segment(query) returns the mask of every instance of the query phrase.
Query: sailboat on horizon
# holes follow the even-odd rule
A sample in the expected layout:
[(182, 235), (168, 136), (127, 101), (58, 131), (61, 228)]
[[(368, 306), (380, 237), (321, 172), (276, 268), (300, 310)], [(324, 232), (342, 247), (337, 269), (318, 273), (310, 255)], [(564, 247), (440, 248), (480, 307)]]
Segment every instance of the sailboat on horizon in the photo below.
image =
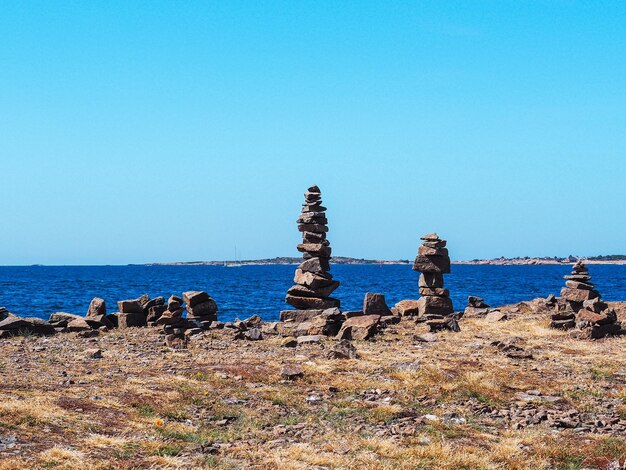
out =
[(235, 261), (231, 263), (230, 263), (226, 261), (224, 263), (224, 267), (232, 268), (237, 267), (239, 267), (244, 266), (238, 261), (237, 252), (237, 248), (235, 244)]

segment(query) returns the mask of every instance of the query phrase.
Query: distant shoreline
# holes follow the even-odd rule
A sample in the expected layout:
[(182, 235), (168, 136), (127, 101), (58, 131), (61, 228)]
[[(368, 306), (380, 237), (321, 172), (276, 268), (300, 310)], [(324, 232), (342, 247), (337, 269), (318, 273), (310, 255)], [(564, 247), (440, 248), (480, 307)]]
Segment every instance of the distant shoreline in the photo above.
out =
[[(202, 261), (180, 262), (152, 263), (139, 264), (142, 266), (207, 266), (240, 265), (252, 266), (259, 265), (296, 265), (302, 263), (302, 258), (290, 257), (276, 257), (278, 258), (256, 260), (226, 261)], [(579, 258), (567, 257), (569, 258), (535, 258), (525, 257), (523, 258), (500, 258), (488, 260), (452, 261), (452, 264), (459, 265), (498, 265), (502, 266), (511, 265), (567, 265), (575, 263)], [(346, 257), (332, 257), (332, 263), (339, 265), (409, 265), (413, 262), (409, 260), (381, 260), (361, 259)], [(599, 257), (580, 258), (587, 264), (605, 264), (626, 265), (626, 256), (616, 256), (606, 257), (603, 256)]]

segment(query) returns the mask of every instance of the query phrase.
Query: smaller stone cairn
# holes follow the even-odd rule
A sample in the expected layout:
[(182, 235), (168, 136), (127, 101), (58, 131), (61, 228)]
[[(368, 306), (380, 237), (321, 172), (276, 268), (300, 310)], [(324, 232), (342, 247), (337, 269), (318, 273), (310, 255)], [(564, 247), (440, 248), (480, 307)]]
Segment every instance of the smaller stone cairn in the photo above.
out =
[(488, 314), (490, 310), (490, 306), (484, 302), (483, 298), (475, 296), (468, 296), (468, 305), (464, 311), (464, 315), (469, 316), (484, 316)]
[(561, 291), (561, 295), (555, 305), (555, 311), (551, 316), (551, 328), (570, 329), (576, 327), (587, 337), (595, 339), (618, 333), (621, 329), (621, 325), (617, 320), (617, 313), (602, 301), (599, 293), (589, 281), (592, 279), (587, 268), (582, 262), (578, 261), (574, 265), (570, 275), (564, 276), (566, 286)]
[(205, 292), (200, 291), (191, 291), (183, 293), (183, 299), (187, 305), (186, 307), (187, 313), (187, 321), (191, 326), (204, 329), (209, 329), (211, 322), (216, 322), (218, 309), (216, 302)]
[(413, 270), (421, 273), (419, 280), (419, 292), (421, 296), (418, 303), (419, 316), (424, 318), (431, 331), (447, 329), (454, 331), (459, 331), (457, 319), (454, 313), (453, 305), (449, 295), (448, 289), (444, 288), (444, 274), (450, 273), (450, 260), (445, 240), (440, 239), (436, 233), (430, 233), (420, 238), (423, 242), (414, 261)]

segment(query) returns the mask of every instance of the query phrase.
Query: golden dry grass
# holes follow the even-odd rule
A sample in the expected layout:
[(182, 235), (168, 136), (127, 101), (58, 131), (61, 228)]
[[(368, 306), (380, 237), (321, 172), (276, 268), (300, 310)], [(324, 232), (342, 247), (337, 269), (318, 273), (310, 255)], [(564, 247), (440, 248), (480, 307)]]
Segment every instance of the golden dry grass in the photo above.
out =
[[(514, 430), (513, 423), (476, 412), (474, 404), (503, 410), (517, 401), (516, 394), (532, 389), (559, 397), (559, 406), (592, 413), (602, 411), (606, 397), (617, 401), (616, 410), (626, 421), (626, 337), (591, 342), (574, 339), (568, 333), (549, 329), (545, 317), (524, 314), (505, 322), (491, 323), (482, 319), (463, 319), (460, 333), (441, 333), (436, 343), (417, 343), (412, 336), (426, 328), (407, 321), (389, 328), (373, 342), (356, 342), (359, 360), (329, 360), (325, 354), (331, 342), (285, 350), (274, 337), (260, 342), (233, 342), (227, 332), (213, 331), (192, 340), (189, 352), (173, 352), (164, 347), (156, 329), (144, 329), (109, 332), (93, 341), (63, 334), (50, 338), (16, 338), (0, 342), (0, 370), (5, 378), (0, 384), (0, 437), (15, 436), (17, 446), (0, 451), (0, 469), (27, 468), (208, 468), (309, 469), (313, 468), (412, 469), (550, 469), (604, 468), (626, 456), (626, 438), (616, 434), (576, 433), (567, 429), (556, 431), (544, 424)], [(512, 359), (490, 343), (516, 336), (533, 359)], [(291, 362), (303, 366), (305, 378), (291, 383), (280, 379), (280, 367)], [(85, 360), (81, 351), (97, 346), (105, 352), (102, 360)], [(451, 413), (465, 421), (445, 422), (443, 417)], [(436, 415), (437, 421), (426, 420), (423, 415)]]

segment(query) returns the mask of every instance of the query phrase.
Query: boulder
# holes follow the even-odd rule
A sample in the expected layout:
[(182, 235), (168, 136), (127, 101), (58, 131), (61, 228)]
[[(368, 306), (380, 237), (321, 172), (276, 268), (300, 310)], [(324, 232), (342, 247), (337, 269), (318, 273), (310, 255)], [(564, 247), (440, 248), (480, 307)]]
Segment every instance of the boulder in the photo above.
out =
[(56, 333), (55, 328), (46, 321), (38, 318), (31, 318), (33, 317), (24, 318), (9, 314), (5, 319), (0, 322), (0, 331), (8, 331), (12, 334), (19, 334), (24, 333), (40, 335), (48, 335)]
[(51, 314), (48, 320), (48, 322), (57, 326), (66, 326), (70, 322), (77, 319), (82, 319), (83, 317), (74, 314), (63, 312), (56, 312)]
[(119, 311), (121, 313), (133, 313), (142, 314), (143, 311), (143, 307), (141, 303), (140, 299), (133, 299), (131, 300), (123, 300), (117, 302)]
[(321, 297), (325, 298), (331, 295), (339, 286), (339, 281), (333, 281), (333, 282), (323, 287), (318, 287), (314, 289), (303, 285), (294, 285), (286, 292), (290, 295), (304, 297)]
[(90, 303), (86, 317), (93, 317), (107, 314), (105, 300), (101, 298), (95, 297)]
[(78, 318), (71, 320), (73, 321), (68, 322), (67, 327), (70, 332), (87, 331), (92, 330), (92, 328), (87, 322), (84, 318), (80, 317)]
[(418, 301), (418, 308), (421, 316), (429, 314), (444, 315), (450, 314), (454, 312), (452, 301), (449, 297), (427, 296), (425, 297), (421, 297)]
[(337, 339), (343, 339), (364, 340), (372, 338), (376, 334), (378, 333), (380, 325), (380, 315), (365, 315), (350, 318), (345, 321), (337, 335)]
[(419, 305), (418, 300), (403, 300), (398, 302), (394, 307), (396, 313), (400, 316), (415, 316), (419, 315)]
[(161, 307), (165, 306), (165, 301), (164, 297), (160, 296), (154, 298), (149, 300), (145, 303), (143, 305), (143, 311), (144, 315), (148, 316), (151, 308), (157, 307)]
[(181, 308), (183, 303), (183, 299), (180, 297), (175, 295), (171, 295), (168, 300), (168, 308), (170, 311), (174, 311), (179, 309)]
[(378, 315), (383, 316), (392, 315), (391, 311), (387, 305), (383, 294), (373, 293), (368, 292), (365, 296), (363, 306), (363, 312), (365, 316), (372, 315)]
[(121, 312), (117, 315), (118, 321), (118, 328), (122, 329), (132, 327), (141, 327), (146, 326), (146, 318), (141, 311), (129, 313), (125, 312)]
[(563, 299), (570, 301), (582, 303), (587, 300), (593, 299), (599, 297), (599, 293), (597, 291), (593, 290), (574, 289), (568, 288), (563, 288), (560, 294)]

